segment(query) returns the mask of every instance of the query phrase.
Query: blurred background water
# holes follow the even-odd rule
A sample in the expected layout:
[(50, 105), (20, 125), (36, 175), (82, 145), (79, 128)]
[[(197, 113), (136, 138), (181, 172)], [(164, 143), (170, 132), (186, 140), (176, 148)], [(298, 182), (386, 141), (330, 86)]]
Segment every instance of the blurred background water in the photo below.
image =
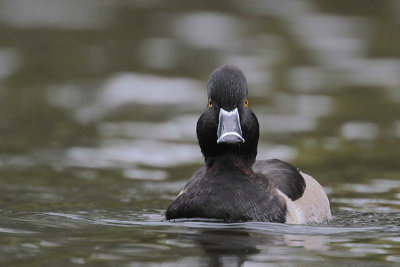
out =
[[(334, 265), (338, 264), (372, 266), (399, 265), (400, 259), (400, 0), (318, 1), (314, 0), (186, 1), (146, 0), (0, 0), (0, 266), (74, 264), (152, 266), (197, 266)], [(207, 103), (206, 82), (212, 69), (227, 63), (239, 66), (248, 78), (250, 104), (260, 120), (259, 159), (276, 158), (286, 160), (315, 177), (325, 188), (331, 201), (334, 218), (328, 225), (297, 226), (263, 223), (225, 224), (210, 222), (164, 222), (164, 211), (192, 174), (203, 162), (195, 134), (195, 123)]]

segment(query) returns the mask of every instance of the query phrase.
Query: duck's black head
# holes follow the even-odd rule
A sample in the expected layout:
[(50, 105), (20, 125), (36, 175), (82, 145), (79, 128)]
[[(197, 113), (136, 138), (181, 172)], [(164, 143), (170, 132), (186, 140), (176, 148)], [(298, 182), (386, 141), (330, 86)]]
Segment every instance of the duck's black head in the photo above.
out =
[(242, 71), (235, 66), (225, 65), (213, 71), (210, 76), (208, 83), (208, 104), (205, 110), (197, 122), (197, 136), (200, 147), (206, 161), (207, 166), (210, 167), (218, 162), (229, 163), (241, 168), (250, 169), (256, 158), (259, 135), (259, 126), (257, 118), (248, 105), (247, 96), (248, 92), (246, 79)]

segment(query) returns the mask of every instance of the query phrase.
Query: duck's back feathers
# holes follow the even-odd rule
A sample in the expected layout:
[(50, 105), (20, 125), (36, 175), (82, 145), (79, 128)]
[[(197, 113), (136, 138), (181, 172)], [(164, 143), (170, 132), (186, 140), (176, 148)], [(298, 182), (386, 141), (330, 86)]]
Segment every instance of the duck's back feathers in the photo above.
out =
[(306, 186), (305, 180), (297, 169), (288, 163), (277, 159), (272, 159), (270, 160), (259, 160), (255, 162), (252, 168), (254, 172), (258, 172), (264, 174), (275, 186), (278, 189), (293, 201), (294, 201), (302, 197)]

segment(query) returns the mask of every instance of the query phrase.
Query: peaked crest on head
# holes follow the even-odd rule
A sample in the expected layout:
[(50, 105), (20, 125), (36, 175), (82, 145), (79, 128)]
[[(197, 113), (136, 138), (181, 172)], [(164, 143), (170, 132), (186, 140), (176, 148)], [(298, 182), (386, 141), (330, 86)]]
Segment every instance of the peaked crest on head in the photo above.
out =
[(239, 100), (243, 100), (247, 98), (248, 90), (247, 85), (246, 78), (244, 74), (240, 69), (235, 66), (231, 65), (224, 65), (211, 72), (209, 80), (207, 85), (208, 91), (208, 98), (213, 99), (218, 99), (223, 102), (220, 104), (229, 106), (235, 101)]

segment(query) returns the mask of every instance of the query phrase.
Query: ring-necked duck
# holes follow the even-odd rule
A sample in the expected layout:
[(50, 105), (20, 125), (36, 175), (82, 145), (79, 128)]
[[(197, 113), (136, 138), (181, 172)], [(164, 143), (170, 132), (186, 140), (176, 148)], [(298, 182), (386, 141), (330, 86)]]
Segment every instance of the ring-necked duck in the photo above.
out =
[(277, 159), (269, 160), (255, 161), (259, 136), (259, 126), (257, 118), (248, 105), (247, 96), (248, 92), (246, 79), (242, 71), (235, 66), (225, 65), (213, 71), (210, 76), (208, 83), (208, 104), (205, 110), (198, 120), (196, 129), (198, 141), (206, 164), (193, 175), (171, 205), (167, 208), (166, 215), (167, 220), (182, 218), (202, 218), (215, 219), (229, 222), (260, 221), (299, 224), (324, 221), (330, 219), (331, 215), (330, 207), (328, 198), (320, 184), (310, 176), (301, 172), (290, 164)]

